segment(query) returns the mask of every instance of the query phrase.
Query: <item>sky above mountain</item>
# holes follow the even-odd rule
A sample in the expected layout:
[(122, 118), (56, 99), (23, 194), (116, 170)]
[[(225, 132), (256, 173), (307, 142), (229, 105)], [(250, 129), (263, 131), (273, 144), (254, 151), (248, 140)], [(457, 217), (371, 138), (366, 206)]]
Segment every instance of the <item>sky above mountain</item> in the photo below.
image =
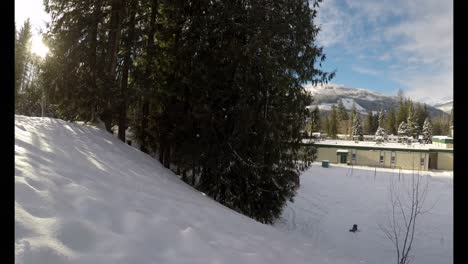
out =
[(406, 95), (418, 100), (430, 103), (453, 99), (453, 1), (423, 0), (362, 0), (358, 1), (348, 0), (324, 0), (319, 9), (317, 23), (322, 28), (318, 36), (319, 44), (323, 46), (327, 57), (324, 68), (328, 70), (337, 70), (336, 77), (331, 81), (348, 87), (365, 88), (395, 96), (397, 89), (402, 89)]
[[(389, 95), (395, 95), (398, 89), (402, 89), (408, 97), (431, 104), (453, 99), (453, 1), (421, 0), (358, 0), (324, 0), (321, 4), (316, 22), (321, 28), (318, 38), (319, 43), (324, 49), (327, 59), (323, 65), (324, 69), (331, 71), (336, 70), (336, 75), (332, 82), (350, 87), (370, 89)], [(40, 28), (45, 29), (45, 22), (50, 21), (49, 15), (45, 13), (42, 0), (15, 0), (15, 19), (18, 30), (28, 16), (31, 20), (35, 36), (32, 41), (40, 48), (38, 33)]]

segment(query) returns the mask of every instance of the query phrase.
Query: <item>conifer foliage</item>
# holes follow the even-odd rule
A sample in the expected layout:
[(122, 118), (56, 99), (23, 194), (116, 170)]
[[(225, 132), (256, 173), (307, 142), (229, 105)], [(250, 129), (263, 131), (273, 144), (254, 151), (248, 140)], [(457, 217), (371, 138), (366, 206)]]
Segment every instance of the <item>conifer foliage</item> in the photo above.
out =
[(387, 134), (384, 128), (384, 114), (382, 109), (379, 113), (378, 120), (378, 127), (376, 132), (375, 135), (378, 136), (382, 137), (384, 140), (387, 136)]
[(432, 135), (433, 131), (432, 124), (429, 119), (430, 118), (426, 118), (424, 122), (422, 133), (423, 137), (423, 142), (426, 144), (431, 144), (432, 142)]
[(358, 114), (356, 114), (354, 115), (352, 131), (353, 138), (357, 138), (357, 140), (361, 141), (365, 140), (364, 139), (361, 122), (360, 118)]
[(408, 134), (408, 127), (407, 123), (403, 121), (404, 122), (401, 122), (398, 128), (398, 135), (403, 137), (408, 136), (409, 132)]
[(285, 203), (293, 198), (299, 179), (300, 172), (308, 166), (314, 157), (314, 147), (303, 147), (303, 130), (310, 114), (306, 108), (313, 101), (302, 86), (307, 82), (316, 83), (328, 81), (335, 75), (319, 69), (325, 58), (322, 48), (315, 43), (319, 29), (314, 23), (321, 0), (276, 0), (222, 1), (194, 0), (182, 1), (156, 0), (147, 1), (97, 0), (68, 1), (62, 0), (45, 0), (46, 11), (53, 17), (45, 39), (51, 52), (45, 63), (44, 78), (48, 101), (57, 107), (56, 116), (69, 120), (103, 120), (108, 130), (114, 125), (119, 125), (119, 138), (125, 140), (125, 127), (129, 125), (133, 127), (142, 151), (157, 155), (164, 166), (175, 169), (186, 181), (228, 207), (265, 223), (270, 223), (279, 216)]

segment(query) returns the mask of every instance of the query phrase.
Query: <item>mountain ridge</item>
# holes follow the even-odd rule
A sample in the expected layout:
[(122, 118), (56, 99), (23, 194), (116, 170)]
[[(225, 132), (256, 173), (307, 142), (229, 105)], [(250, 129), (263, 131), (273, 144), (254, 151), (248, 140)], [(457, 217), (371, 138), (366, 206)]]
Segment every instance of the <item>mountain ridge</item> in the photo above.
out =
[[(330, 111), (333, 105), (337, 106), (340, 100), (344, 103), (343, 104), (347, 110), (351, 110), (354, 103), (356, 106), (356, 110), (360, 113), (366, 115), (370, 111), (376, 113), (382, 109), (386, 112), (389, 112), (391, 106), (398, 108), (397, 96), (385, 95), (378, 92), (363, 88), (354, 88), (336, 84), (325, 84), (315, 86), (309, 85), (305, 87), (306, 91), (310, 93), (313, 96), (314, 102), (308, 107), (313, 108), (317, 105), (321, 111)], [(438, 116), (447, 114), (447, 112), (429, 104), (426, 104), (430, 117)], [(414, 102), (422, 103), (415, 100), (412, 101)]]

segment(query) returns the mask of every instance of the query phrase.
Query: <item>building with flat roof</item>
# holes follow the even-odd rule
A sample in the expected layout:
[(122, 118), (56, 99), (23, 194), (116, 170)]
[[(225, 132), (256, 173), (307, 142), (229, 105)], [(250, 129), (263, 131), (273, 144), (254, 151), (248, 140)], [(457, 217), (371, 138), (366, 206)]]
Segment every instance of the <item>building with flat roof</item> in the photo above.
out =
[(313, 143), (309, 143), (317, 148), (317, 161), (327, 160), (331, 163), (341, 163), (353, 165), (390, 168), (395, 168), (413, 170), (453, 170), (453, 141), (447, 140), (443, 143), (438, 142), (436, 137), (436, 142), (433, 144), (423, 144), (415, 143), (411, 144), (393, 143), (381, 143), (360, 141), (358, 142), (352, 141), (326, 140)]

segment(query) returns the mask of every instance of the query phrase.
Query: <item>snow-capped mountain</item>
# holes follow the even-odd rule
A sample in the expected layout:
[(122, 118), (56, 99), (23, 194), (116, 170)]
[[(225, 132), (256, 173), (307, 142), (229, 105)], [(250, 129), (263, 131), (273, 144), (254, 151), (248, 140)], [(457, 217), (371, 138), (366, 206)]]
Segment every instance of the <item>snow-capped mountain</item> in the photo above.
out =
[(448, 100), (450, 101), (441, 102), (433, 105), (433, 107), (434, 107), (447, 113), (450, 113), (453, 107), (453, 100)]
[[(314, 101), (311, 107), (318, 105), (319, 109), (325, 111), (330, 111), (333, 105), (337, 105), (340, 100), (342, 101), (346, 109), (351, 110), (354, 104), (356, 106), (356, 110), (362, 114), (366, 114), (370, 111), (376, 113), (382, 109), (385, 111), (389, 110), (391, 106), (397, 107), (397, 96), (390, 96), (366, 89), (345, 87), (346, 86), (335, 84), (324, 84), (315, 86), (309, 85), (304, 88), (313, 95)], [(426, 105), (430, 116), (444, 115), (444, 111), (432, 106)]]

